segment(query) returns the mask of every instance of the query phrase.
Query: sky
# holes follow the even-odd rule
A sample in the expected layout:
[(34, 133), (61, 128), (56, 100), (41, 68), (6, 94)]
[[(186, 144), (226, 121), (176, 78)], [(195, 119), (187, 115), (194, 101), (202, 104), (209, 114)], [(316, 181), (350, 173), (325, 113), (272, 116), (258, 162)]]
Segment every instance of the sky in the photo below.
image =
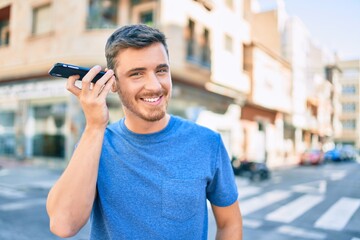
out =
[[(315, 40), (320, 44), (325, 46), (332, 51), (337, 53), (341, 60), (360, 59), (360, 0), (284, 0), (285, 5), (288, 15), (299, 17), (305, 25)], [(269, 8), (273, 7), (276, 1), (274, 0), (259, 0), (260, 4), (265, 8)]]

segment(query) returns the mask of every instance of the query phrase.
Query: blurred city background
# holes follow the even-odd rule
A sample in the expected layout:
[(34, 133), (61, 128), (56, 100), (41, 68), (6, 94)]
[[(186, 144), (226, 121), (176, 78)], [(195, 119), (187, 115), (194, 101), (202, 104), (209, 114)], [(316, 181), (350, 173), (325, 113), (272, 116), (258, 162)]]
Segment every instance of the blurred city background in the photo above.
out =
[[(85, 125), (85, 120), (77, 99), (64, 89), (66, 80), (49, 76), (48, 72), (54, 63), (59, 62), (89, 67), (99, 64), (105, 68), (104, 46), (108, 36), (118, 27), (126, 24), (143, 23), (159, 28), (168, 37), (173, 85), (173, 96), (168, 109), (171, 114), (178, 115), (221, 133), (233, 165), (239, 187), (241, 208), (244, 213), (245, 239), (360, 239), (360, 183), (358, 157), (360, 138), (360, 53), (350, 40), (344, 52), (337, 48), (335, 39), (327, 46), (300, 17), (287, 10), (287, 3), (293, 0), (119, 0), (0, 0), (0, 239), (57, 239), (47, 231), (48, 222), (44, 206), (47, 192), (67, 164)], [(336, 30), (337, 22), (345, 22), (335, 15), (318, 14), (318, 19), (322, 19), (324, 32), (334, 38), (339, 35), (349, 39), (359, 39), (360, 20), (351, 12), (360, 13), (359, 1), (318, 1), (329, 5), (337, 4), (339, 13), (345, 11), (355, 22), (347, 22), (348, 29)], [(110, 112), (110, 122), (118, 121), (123, 115), (117, 94), (109, 94), (107, 101)], [(28, 226), (22, 233), (19, 226), (24, 224), (22, 216), (29, 215)], [(283, 209), (271, 214), (277, 208), (269, 209), (270, 204), (286, 204)], [(213, 239), (214, 221), (210, 219), (209, 239)], [(284, 214), (300, 208), (302, 210), (284, 220)], [(355, 7), (348, 9), (347, 2), (353, 3)], [(316, 13), (316, 9), (309, 8), (309, 12)], [(87, 227), (82, 238), (86, 239)]]

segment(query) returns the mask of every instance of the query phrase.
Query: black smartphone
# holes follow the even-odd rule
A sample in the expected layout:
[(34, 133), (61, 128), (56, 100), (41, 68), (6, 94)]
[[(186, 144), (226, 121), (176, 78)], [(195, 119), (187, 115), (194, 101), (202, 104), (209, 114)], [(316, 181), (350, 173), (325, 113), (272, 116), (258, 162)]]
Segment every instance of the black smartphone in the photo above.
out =
[[(55, 63), (48, 73), (52, 76), (64, 78), (67, 78), (73, 75), (78, 75), (80, 76), (79, 80), (83, 80), (81, 79), (87, 74), (90, 69), (90, 68), (83, 67), (70, 64), (60, 63)], [(94, 83), (102, 77), (105, 73), (103, 70), (96, 75), (92, 81)]]

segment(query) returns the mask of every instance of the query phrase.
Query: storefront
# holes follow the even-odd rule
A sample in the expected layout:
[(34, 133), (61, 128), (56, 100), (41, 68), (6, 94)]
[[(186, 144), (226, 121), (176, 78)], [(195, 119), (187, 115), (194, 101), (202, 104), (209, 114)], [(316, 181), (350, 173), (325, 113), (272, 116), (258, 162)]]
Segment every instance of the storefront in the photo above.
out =
[(65, 155), (65, 141), (66, 129), (67, 95), (64, 89), (64, 81), (58, 80), (31, 79), (26, 81), (7, 83), (0, 85), (0, 115), (2, 120), (0, 122), (0, 156), (15, 157), (20, 160), (39, 156), (63, 159)]
[(240, 114), (241, 110), (239, 105), (235, 105), (232, 98), (221, 95), (199, 88), (194, 87), (176, 82), (173, 85), (173, 96), (169, 108), (169, 112), (173, 114), (178, 115), (195, 122), (200, 125), (207, 127), (221, 134), (225, 146), (228, 151), (230, 157), (232, 157), (239, 154), (241, 137)]
[[(15, 158), (19, 160), (28, 159), (38, 159), (48, 161), (56, 161), (66, 163), (65, 159), (69, 159), (73, 151), (74, 146), (80, 137), (85, 125), (85, 119), (77, 99), (70, 93), (65, 88), (66, 81), (63, 79), (51, 78), (41, 78), (4, 83), (0, 85), (0, 156)], [(218, 117), (224, 116), (233, 99), (209, 92), (204, 89), (198, 88), (180, 83), (174, 82), (172, 98), (169, 105), (169, 113), (180, 116), (195, 122), (199, 121), (199, 116), (209, 112)], [(111, 93), (107, 99), (111, 123), (123, 117), (121, 106), (117, 94)], [(230, 148), (230, 128), (222, 127), (213, 130), (221, 132), (227, 146)], [(201, 124), (212, 128), (208, 123), (212, 123), (216, 119), (210, 117), (205, 122), (202, 116)]]
[(284, 140), (284, 114), (278, 111), (264, 108), (253, 104), (246, 104), (242, 110), (241, 120), (244, 131), (244, 140), (245, 142), (243, 151), (244, 153), (244, 158), (250, 161), (265, 163), (270, 167), (281, 166), (285, 164), (286, 148), (286, 144)]

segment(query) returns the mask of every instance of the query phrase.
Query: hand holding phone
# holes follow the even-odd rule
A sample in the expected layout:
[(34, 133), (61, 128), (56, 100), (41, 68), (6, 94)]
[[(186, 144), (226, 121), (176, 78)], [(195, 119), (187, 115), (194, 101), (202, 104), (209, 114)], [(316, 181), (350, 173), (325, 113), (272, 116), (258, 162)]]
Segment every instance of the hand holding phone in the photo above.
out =
[[(68, 78), (67, 79), (66, 89), (78, 98), (86, 119), (86, 123), (89, 128), (105, 129), (109, 120), (109, 111), (106, 102), (106, 98), (111, 89), (111, 88), (115, 81), (115, 76), (113, 70), (103, 71), (99, 72), (102, 68), (99, 66), (95, 66), (91, 69), (74, 65), (62, 63), (57, 63), (50, 69), (49, 74), (56, 77)], [(77, 80), (83, 80), (81, 87), (75, 84)], [(70, 77), (78, 74), (79, 77)], [(96, 83), (98, 80), (98, 84), (91, 84), (91, 83)]]
[[(49, 70), (49, 74), (56, 77), (67, 78), (74, 75), (78, 75), (80, 76), (78, 80), (82, 80), (83, 77), (89, 72), (90, 68), (83, 67), (70, 64), (60, 63), (55, 63), (51, 69)], [(95, 83), (106, 73), (104, 71), (100, 71), (93, 79), (92, 82)]]

